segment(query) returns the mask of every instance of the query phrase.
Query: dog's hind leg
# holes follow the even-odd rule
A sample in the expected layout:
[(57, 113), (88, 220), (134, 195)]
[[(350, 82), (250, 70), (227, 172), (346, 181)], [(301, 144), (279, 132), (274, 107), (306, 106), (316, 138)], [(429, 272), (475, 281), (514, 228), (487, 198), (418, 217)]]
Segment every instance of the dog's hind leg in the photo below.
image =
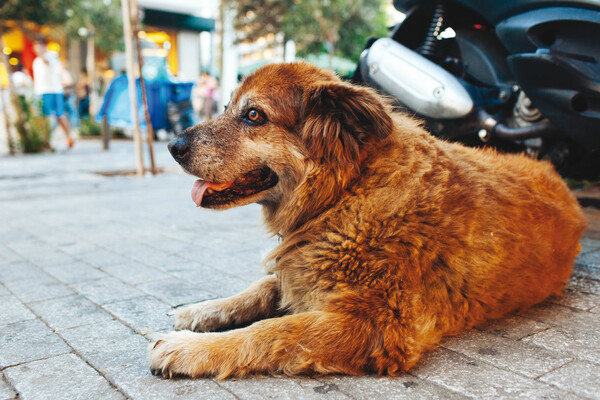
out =
[(234, 296), (228, 298), (211, 300), (179, 308), (174, 312), (175, 320), (174, 326), (175, 330), (191, 330), (204, 332), (222, 330), (238, 326), (242, 326), (260, 319), (268, 318), (276, 314), (279, 297), (276, 275), (272, 274), (257, 281), (244, 291)]
[(381, 344), (376, 331), (368, 323), (359, 321), (353, 316), (330, 312), (314, 311), (260, 321), (241, 329), (217, 333), (171, 332), (150, 346), (150, 368), (154, 374), (161, 374), (165, 377), (184, 376), (196, 377), (205, 376), (214, 376), (220, 379), (265, 373), (293, 375), (309, 373), (325, 374), (330, 373), (361, 374), (371, 369), (374, 361), (371, 357)]

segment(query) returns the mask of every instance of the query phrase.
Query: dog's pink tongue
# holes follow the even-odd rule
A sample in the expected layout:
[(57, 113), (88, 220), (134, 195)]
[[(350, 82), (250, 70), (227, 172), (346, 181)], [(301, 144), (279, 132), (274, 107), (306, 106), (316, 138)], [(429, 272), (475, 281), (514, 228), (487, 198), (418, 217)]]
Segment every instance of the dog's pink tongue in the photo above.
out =
[(192, 199), (197, 206), (201, 206), (202, 200), (207, 189), (210, 188), (215, 191), (221, 191), (229, 187), (234, 183), (235, 179), (226, 182), (220, 183), (212, 183), (199, 179), (194, 182), (191, 194)]
[(192, 199), (197, 206), (201, 206), (202, 199), (206, 190), (209, 186), (209, 183), (203, 180), (199, 179), (200, 180), (196, 180), (193, 186), (191, 193)]

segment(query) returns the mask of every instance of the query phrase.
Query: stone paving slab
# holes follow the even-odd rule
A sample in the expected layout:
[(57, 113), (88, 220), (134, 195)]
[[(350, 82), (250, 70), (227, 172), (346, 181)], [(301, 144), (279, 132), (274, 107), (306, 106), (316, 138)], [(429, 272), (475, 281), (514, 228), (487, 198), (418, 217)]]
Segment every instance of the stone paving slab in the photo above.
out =
[[(2, 243), (0, 243), (0, 262), (6, 265), (12, 263), (19, 261), (24, 261), (19, 255)], [(12, 236), (19, 233), (18, 229), (10, 229), (7, 223), (6, 225), (2, 226), (0, 233), (4, 237), (9, 235)]]
[(176, 264), (164, 270), (179, 278), (197, 285), (200, 285), (210, 293), (214, 293), (220, 297), (226, 297), (234, 295), (244, 290), (251, 284), (251, 280), (214, 268), (208, 267), (195, 262), (186, 260), (182, 263)]
[(573, 358), (546, 349), (542, 349), (529, 343), (496, 336), (475, 330), (471, 330), (456, 337), (442, 341), (443, 347), (465, 355), (475, 360), (489, 363), (506, 370), (512, 371), (521, 375), (534, 379), (564, 365), (573, 360)]
[(7, 283), (21, 281), (28, 281), (33, 278), (33, 279), (47, 277), (47, 274), (34, 265), (30, 263), (22, 261), (19, 261), (10, 263), (4, 263), (0, 271), (0, 279), (3, 283)]
[(512, 340), (517, 341), (551, 328), (550, 325), (540, 322), (524, 318), (517, 315), (511, 315), (499, 320), (492, 320), (477, 328), (478, 329), (500, 336), (512, 339)]
[(103, 265), (100, 269), (106, 273), (118, 279), (127, 284), (134, 286), (142, 283), (162, 280), (171, 278), (171, 275), (164, 273), (157, 268), (149, 267), (141, 263), (132, 260), (130, 261), (123, 261), (122, 263), (118, 263), (114, 265)]
[(40, 302), (29, 303), (32, 310), (54, 330), (63, 330), (83, 325), (94, 324), (112, 319), (112, 317), (96, 305), (81, 295), (74, 295)]
[(598, 392), (597, 390), (600, 385), (600, 365), (582, 361), (574, 361), (543, 376), (539, 379), (544, 382), (548, 382), (558, 387), (575, 393), (582, 396), (592, 398), (598, 398)]
[(58, 399), (125, 399), (124, 395), (114, 388), (96, 371), (90, 367), (80, 358), (72, 353), (16, 366), (4, 370), (9, 382), (13, 383), (16, 390), (24, 398), (29, 398), (53, 400)]
[(70, 352), (71, 349), (50, 329), (42, 322), (36, 319), (31, 320), (27, 320), (7, 325), (1, 327), (0, 342), (0, 370), (15, 365)]
[(109, 277), (107, 274), (85, 262), (71, 257), (68, 261), (44, 267), (44, 270), (49, 274), (64, 283), (70, 285)]
[[(600, 336), (597, 331), (591, 328), (584, 330), (574, 329), (556, 326), (526, 338), (522, 341), (530, 343), (556, 353), (560, 353), (576, 357), (581, 360), (588, 360), (600, 364)], [(598, 320), (598, 314), (590, 315), (590, 319)]]
[(157, 298), (150, 296), (145, 296), (112, 303), (104, 306), (105, 309), (128, 326), (140, 333), (155, 331), (167, 331), (172, 330), (173, 320), (167, 317), (167, 313), (171, 311), (172, 307)]
[(464, 394), (460, 394), (442, 386), (427, 380), (421, 379), (411, 374), (406, 375), (391, 379), (386, 377), (366, 376), (355, 377), (341, 376), (321, 377), (317, 379), (325, 384), (314, 389), (320, 393), (334, 391), (342, 391), (349, 394), (351, 398), (359, 400), (386, 399), (416, 399), (429, 400), (464, 399), (469, 397)]
[(146, 282), (139, 285), (138, 286), (148, 294), (161, 300), (173, 307), (202, 301), (215, 298), (216, 296), (211, 293), (199, 290), (197, 286), (186, 281), (176, 278), (170, 278), (159, 281)]
[(2, 296), (0, 301), (2, 302), (2, 312), (0, 315), (0, 327), (6, 325), (24, 320), (35, 319), (36, 317), (21, 301), (14, 296)]
[(564, 292), (562, 296), (549, 299), (549, 302), (556, 304), (562, 305), (570, 308), (582, 311), (587, 311), (600, 305), (600, 295), (587, 293), (580, 291), (575, 290), (571, 288), (567, 288)]
[(17, 395), (13, 388), (7, 383), (5, 379), (3, 374), (0, 374), (0, 400), (10, 400), (15, 399)]
[(260, 207), (253, 205), (218, 213), (194, 207), (189, 194), (194, 179), (181, 173), (166, 151), (165, 143), (157, 144), (157, 163), (169, 173), (143, 178), (98, 175), (93, 172), (133, 168), (134, 159), (131, 142), (112, 142), (110, 152), (101, 152), (99, 142), (81, 140), (71, 152), (0, 159), (0, 347), (0, 399), (84, 398), (171, 399), (430, 399), (495, 398), (560, 399), (600, 398), (600, 243), (598, 210), (586, 210), (594, 222), (582, 242), (582, 251), (563, 297), (552, 298), (536, 308), (484, 324), (476, 329), (444, 341), (441, 348), (428, 354), (412, 372), (396, 378), (370, 376), (358, 377), (339, 376), (288, 378), (260, 377), (239, 380), (185, 379), (167, 380), (150, 375), (146, 348), (153, 336), (172, 330), (173, 317), (166, 314), (176, 305), (236, 294), (262, 275), (261, 260), (278, 241), (262, 228)]
[(468, 396), (480, 399), (509, 398), (540, 399), (573, 399), (578, 397), (574, 394), (556, 388), (536, 380), (529, 379), (494, 366), (486, 362), (476, 361), (456, 352), (442, 349), (427, 355), (412, 374), (420, 378), (435, 383), (448, 389)]
[(53, 299), (55, 298), (68, 296), (74, 294), (73, 290), (66, 286), (62, 283), (48, 275), (45, 274), (18, 281), (5, 282), (6, 288), (10, 289), (17, 296), (21, 302), (26, 303)]
[(72, 284), (72, 287), (78, 292), (96, 304), (103, 305), (118, 301), (129, 299), (142, 296), (145, 292), (128, 284), (118, 279), (110, 277), (100, 279)]
[(353, 398), (344, 393), (334, 384), (324, 384), (317, 379), (305, 378), (279, 378), (261, 377), (256, 379), (231, 380), (219, 382), (219, 385), (233, 393), (238, 397), (243, 399), (254, 400), (271, 399), (275, 400), (294, 399), (349, 399)]

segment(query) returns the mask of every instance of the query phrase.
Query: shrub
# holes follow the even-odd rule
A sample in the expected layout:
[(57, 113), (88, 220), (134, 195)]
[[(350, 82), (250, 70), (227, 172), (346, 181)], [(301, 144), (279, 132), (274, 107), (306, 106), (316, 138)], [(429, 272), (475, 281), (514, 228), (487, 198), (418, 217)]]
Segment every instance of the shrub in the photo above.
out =
[(47, 117), (41, 113), (41, 101), (37, 105), (20, 96), (19, 99), (17, 112), (21, 113), (23, 120), (16, 123), (15, 126), (19, 135), (19, 139), (21, 148), (24, 153), (35, 153), (50, 149), (50, 140), (51, 128), (50, 123)]
[(128, 139), (127, 135), (126, 135), (124, 130), (122, 128), (114, 127), (116, 128), (111, 128), (110, 132), (113, 139)]
[(82, 136), (101, 136), (101, 125), (97, 123), (89, 116), (81, 117), (81, 121), (80, 134)]

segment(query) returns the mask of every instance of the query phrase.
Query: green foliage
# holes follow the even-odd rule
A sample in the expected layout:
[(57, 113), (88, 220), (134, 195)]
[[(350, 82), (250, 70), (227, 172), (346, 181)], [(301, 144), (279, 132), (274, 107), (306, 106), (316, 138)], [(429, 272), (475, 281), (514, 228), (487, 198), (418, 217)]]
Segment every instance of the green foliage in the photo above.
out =
[(387, 24), (386, 15), (382, 7), (377, 8), (378, 1), (374, 1), (372, 6), (367, 7), (360, 13), (354, 15), (341, 25), (340, 32), (340, 39), (337, 44), (337, 49), (336, 53), (357, 62), (361, 53), (370, 37), (383, 37), (387, 36)]
[[(91, 117), (87, 116), (80, 119), (80, 127), (79, 132), (80, 136), (85, 137), (98, 137), (102, 135), (102, 127), (100, 123), (96, 123)], [(125, 132), (122, 128), (115, 127), (111, 127), (109, 132), (113, 139), (127, 139)]]
[(325, 51), (356, 61), (370, 36), (382, 36), (386, 35), (385, 14), (382, 6), (384, 1), (354, 0), (305, 0), (294, 2), (284, 18), (283, 27), (288, 36), (296, 41), (299, 56)]
[(68, 19), (67, 11), (75, 5), (79, 1), (75, 0), (7, 0), (0, 8), (1, 20), (13, 20), (18, 22), (29, 21), (42, 25), (51, 25), (64, 23)]
[(41, 108), (41, 100), (36, 105), (22, 97), (19, 97), (18, 106), (18, 110), (24, 117), (22, 124), (17, 123), (15, 126), (18, 133), (21, 148), (24, 153), (35, 153), (50, 149), (50, 141), (51, 127), (48, 118), (40, 112)]
[(123, 48), (121, 7), (120, 0), (6, 0), (0, 7), (0, 24), (7, 20), (14, 20), (24, 28), (22, 22), (29, 21), (41, 25), (58, 27), (69, 36), (76, 39), (81, 39), (79, 32), (80, 28), (84, 28), (91, 32), (95, 31), (96, 46), (108, 53)]
[(236, 10), (235, 28), (239, 33), (238, 38), (238, 42), (248, 41), (251, 42), (269, 34), (277, 34), (283, 31), (282, 26), (282, 22), (292, 3), (291, 0), (282, 1), (278, 0), (241, 1), (223, 0), (226, 5)]
[(128, 138), (125, 132), (122, 128), (115, 127), (110, 129), (110, 134), (113, 139), (126, 139)]
[(95, 46), (107, 53), (123, 49), (123, 30), (120, 0), (80, 0), (74, 5), (69, 13), (71, 15), (62, 28), (67, 35), (75, 39), (82, 39), (79, 32), (82, 27), (89, 32), (95, 32)]
[(80, 136), (96, 137), (101, 135), (101, 125), (95, 122), (90, 116), (86, 116), (81, 118), (80, 123)]
[(304, 57), (309, 54), (327, 52), (356, 61), (370, 36), (386, 36), (385, 13), (383, 9), (384, 0), (287, 0), (283, 1), (267, 0), (245, 0), (241, 1), (225, 0), (226, 4), (237, 11), (235, 26), (240, 33), (240, 40), (254, 40), (269, 33), (283, 32), (286, 39), (290, 39), (296, 42), (298, 55)]
[(596, 188), (600, 188), (600, 182), (596, 181), (590, 181), (586, 179), (581, 180), (568, 177), (567, 176), (564, 180), (568, 187), (573, 190), (587, 190)]

